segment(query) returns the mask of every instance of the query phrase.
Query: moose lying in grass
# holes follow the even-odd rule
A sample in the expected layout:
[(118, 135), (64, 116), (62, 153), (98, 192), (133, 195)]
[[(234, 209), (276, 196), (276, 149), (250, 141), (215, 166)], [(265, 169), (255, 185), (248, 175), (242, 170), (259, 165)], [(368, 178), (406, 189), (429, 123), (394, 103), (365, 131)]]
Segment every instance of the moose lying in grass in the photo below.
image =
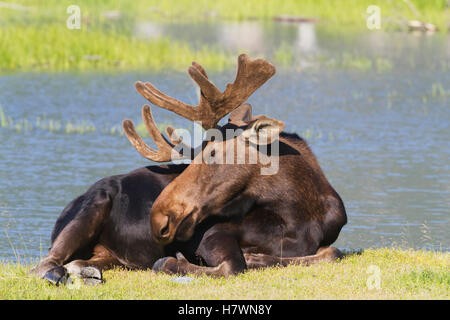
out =
[[(208, 79), (206, 73), (200, 65), (193, 63), (188, 72), (201, 89), (200, 104), (195, 108), (162, 93), (149, 83), (136, 82), (136, 89), (153, 104), (174, 112), (192, 121), (200, 122), (205, 130), (215, 129), (224, 136), (229, 130), (240, 133), (229, 138), (206, 140), (194, 154), (191, 164), (178, 164), (144, 167), (126, 174), (104, 178), (93, 185), (87, 192), (73, 200), (63, 211), (56, 222), (51, 238), (52, 245), (48, 254), (33, 271), (39, 276), (57, 284), (64, 283), (70, 274), (76, 274), (92, 284), (102, 281), (101, 271), (117, 266), (133, 269), (145, 269), (184, 274), (191, 273), (218, 276), (234, 275), (247, 269), (277, 265), (300, 264), (306, 265), (324, 260), (331, 261), (341, 257), (339, 250), (330, 246), (337, 238), (347, 219), (342, 200), (328, 182), (315, 157), (305, 141), (295, 134), (283, 133), (284, 122), (262, 116), (252, 117), (250, 106), (243, 102), (275, 73), (275, 68), (264, 59), (251, 60), (246, 54), (238, 57), (238, 69), (235, 81), (222, 94)], [(131, 121), (125, 120), (123, 124), (125, 132), (133, 145), (144, 157), (157, 162), (169, 162), (183, 143), (169, 126), (168, 131), (169, 141), (160, 133), (153, 119), (149, 106), (143, 106), (143, 117), (149, 133), (159, 150), (148, 147), (137, 134)], [(261, 169), (265, 166), (258, 160), (253, 163), (232, 162), (232, 164), (215, 162), (215, 158), (229, 156), (230, 146), (239, 153), (231, 152), (233, 160), (265, 149), (277, 161), (278, 169), (275, 174), (261, 175)], [(230, 112), (229, 122), (223, 126), (218, 126), (218, 122)]]

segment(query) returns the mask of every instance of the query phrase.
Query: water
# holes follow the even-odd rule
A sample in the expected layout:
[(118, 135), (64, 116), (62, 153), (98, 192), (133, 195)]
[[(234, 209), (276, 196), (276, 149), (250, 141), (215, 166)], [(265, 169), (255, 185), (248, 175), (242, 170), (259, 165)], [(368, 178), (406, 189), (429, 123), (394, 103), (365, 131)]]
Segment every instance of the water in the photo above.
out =
[[(309, 142), (328, 178), (344, 200), (349, 219), (336, 244), (340, 248), (353, 249), (396, 245), (397, 246), (449, 251), (450, 245), (450, 164), (450, 111), (450, 38), (444, 35), (420, 36), (400, 33), (334, 34), (313, 25), (262, 24), (254, 22), (212, 24), (207, 28), (201, 25), (159, 25), (159, 33), (192, 42), (196, 45), (223, 46), (231, 50), (263, 53), (270, 58), (277, 58), (276, 49), (286, 44), (291, 64), (278, 67), (276, 75), (249, 99), (255, 114), (263, 114), (286, 121), (287, 131), (300, 133)], [(5, 116), (0, 132), (0, 259), (4, 261), (36, 259), (47, 252), (51, 230), (57, 217), (66, 204), (102, 177), (127, 172), (150, 163), (138, 155), (124, 135), (116, 133), (123, 119), (128, 118), (140, 123), (140, 108), (147, 101), (137, 94), (133, 87), (135, 80), (151, 81), (164, 92), (190, 104), (197, 104), (196, 88), (186, 73), (170, 72), (159, 73), (130, 72), (117, 74), (79, 73), (42, 74), (16, 73), (0, 77), (0, 104)], [(156, 122), (189, 128), (189, 123), (166, 111), (153, 108)], [(221, 89), (234, 78), (233, 71), (208, 74)], [(96, 128), (94, 132), (66, 134), (65, 129), (68, 122), (75, 125), (86, 123)], [(148, 28), (136, 25), (136, 34), (147, 38)], [(387, 62), (388, 68), (376, 68), (377, 60)], [(199, 30), (206, 30), (201, 37), (192, 36)], [(363, 64), (348, 63), (362, 58)], [(247, 45), (243, 38), (252, 38)], [(236, 34), (248, 35), (237, 39)]]

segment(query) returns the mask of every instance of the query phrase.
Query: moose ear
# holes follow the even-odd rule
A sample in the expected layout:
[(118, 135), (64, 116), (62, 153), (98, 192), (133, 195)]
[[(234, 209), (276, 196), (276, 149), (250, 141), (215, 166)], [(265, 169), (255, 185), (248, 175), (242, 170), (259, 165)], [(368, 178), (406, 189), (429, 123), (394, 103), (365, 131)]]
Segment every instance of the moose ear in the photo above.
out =
[(279, 138), (280, 133), (284, 130), (285, 126), (284, 122), (280, 121), (281, 120), (271, 119), (263, 116), (258, 119), (250, 123), (246, 130), (242, 133), (242, 137), (246, 140), (252, 143), (259, 145), (265, 145), (270, 144), (274, 141)]
[(246, 103), (240, 106), (236, 109), (230, 114), (228, 122), (233, 123), (239, 126), (244, 125), (251, 121), (252, 119), (252, 108), (250, 104)]

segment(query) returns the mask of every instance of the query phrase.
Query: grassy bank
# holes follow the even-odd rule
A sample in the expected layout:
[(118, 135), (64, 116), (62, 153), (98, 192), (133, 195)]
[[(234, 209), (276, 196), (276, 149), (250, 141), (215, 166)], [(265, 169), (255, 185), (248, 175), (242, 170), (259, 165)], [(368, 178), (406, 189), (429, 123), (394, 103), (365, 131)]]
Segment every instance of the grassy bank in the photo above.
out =
[(271, 19), (285, 15), (313, 18), (336, 24), (348, 25), (358, 28), (366, 28), (365, 19), (368, 15), (365, 10), (371, 5), (376, 5), (380, 7), (385, 27), (390, 27), (401, 20), (410, 20), (415, 19), (432, 23), (444, 30), (448, 28), (449, 9), (446, 0), (287, 0), (282, 1), (264, 0), (220, 0), (216, 1), (202, 0), (137, 0), (133, 1), (107, 0), (98, 1), (80, 0), (63, 1), (53, 0), (42, 1), (38, 0), (17, 0), (15, 1), (5, 1), (14, 4), (10, 10), (26, 12), (29, 18), (43, 18), (54, 20), (65, 21), (65, 12), (67, 7), (74, 4), (80, 6), (85, 19), (91, 22), (99, 21), (104, 22), (112, 17), (117, 18), (117, 11), (123, 17), (130, 17), (141, 19), (171, 21), (197, 21), (209, 19), (239, 20), (254, 19)]
[[(156, 70), (167, 69), (184, 70), (192, 60), (200, 61), (209, 70), (221, 71), (233, 64), (237, 53), (210, 47), (194, 48), (191, 43), (184, 43), (164, 36), (148, 39), (137, 38), (133, 29), (137, 21), (164, 22), (189, 22), (228, 20), (244, 20), (248, 19), (269, 20), (282, 15), (289, 15), (314, 18), (319, 19), (319, 23), (356, 30), (366, 31), (367, 6), (376, 4), (381, 8), (382, 28), (389, 30), (405, 30), (407, 20), (416, 19), (434, 24), (443, 32), (447, 32), (450, 19), (450, 11), (445, 0), (377, 0), (316, 0), (294, 1), (248, 0), (244, 2), (239, 0), (201, 1), (186, 0), (144, 1), (59, 1), (18, 0), (9, 2), (0, 2), (0, 71), (9, 72), (18, 70), (25, 71), (102, 70), (124, 70), (139, 69)], [(81, 12), (81, 30), (71, 30), (66, 27), (66, 21), (70, 15), (66, 12), (67, 7), (73, 4), (79, 5)], [(278, 49), (274, 58), (280, 64), (289, 64), (291, 51), (288, 47)], [(368, 62), (363, 60), (366, 69)]]
[[(365, 250), (362, 254), (350, 254), (338, 263), (322, 263), (308, 267), (292, 266), (285, 268), (273, 268), (255, 271), (249, 271), (236, 277), (225, 279), (216, 279), (208, 277), (196, 277), (189, 283), (178, 283), (172, 280), (176, 277), (160, 274), (156, 275), (150, 271), (127, 271), (119, 269), (104, 272), (106, 283), (97, 287), (89, 287), (76, 283), (69, 287), (55, 287), (26, 274), (30, 266), (0, 264), (0, 299), (450, 299), (450, 253), (391, 249)], [(377, 289), (375, 278), (379, 267), (379, 289)]]
[(231, 56), (213, 49), (205, 47), (199, 50), (191, 49), (187, 44), (171, 41), (166, 38), (155, 39), (151, 41), (140, 41), (124, 34), (103, 31), (94, 29), (88, 30), (84, 29), (75, 31), (67, 29), (56, 24), (48, 24), (41, 27), (29, 26), (0, 28), (0, 37), (3, 41), (0, 45), (0, 69), (5, 71), (12, 70), (52, 71), (73, 70), (137, 70), (142, 67), (149, 70), (158, 71), (164, 69), (184, 70), (194, 60), (202, 61), (206, 68), (217, 70), (221, 70), (231, 65), (234, 61)]

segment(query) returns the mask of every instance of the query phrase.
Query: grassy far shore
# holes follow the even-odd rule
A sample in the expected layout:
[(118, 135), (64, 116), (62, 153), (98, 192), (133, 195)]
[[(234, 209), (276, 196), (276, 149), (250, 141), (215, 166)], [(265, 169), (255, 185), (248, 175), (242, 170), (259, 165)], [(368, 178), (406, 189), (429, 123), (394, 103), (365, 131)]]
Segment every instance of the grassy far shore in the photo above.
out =
[[(342, 261), (335, 263), (322, 263), (308, 267), (296, 266), (249, 271), (243, 274), (226, 279), (222, 278), (217, 279), (204, 276), (198, 277), (187, 283), (177, 283), (172, 280), (177, 277), (161, 274), (156, 274), (150, 271), (128, 271), (121, 269), (104, 272), (105, 283), (96, 287), (88, 287), (76, 281), (70, 286), (54, 287), (37, 278), (27, 275), (30, 266), (7, 264), (0, 264), (0, 299), (450, 299), (450, 253), (393, 249), (382, 249), (366, 250), (360, 254), (349, 254)], [(379, 270), (379, 289), (377, 285), (377, 270)]]
[[(407, 21), (413, 19), (435, 24), (441, 32), (448, 32), (450, 13), (446, 0), (316, 0), (294, 1), (248, 0), (244, 2), (237, 0), (201, 1), (187, 0), (143, 1), (63, 1), (16, 0), (3, 2), (0, 6), (0, 72), (23, 71), (105, 70), (126, 70), (143, 68), (157, 71), (163, 69), (183, 70), (193, 60), (201, 61), (206, 69), (220, 71), (234, 64), (236, 53), (210, 47), (194, 48), (188, 43), (183, 43), (163, 36), (152, 39), (140, 39), (133, 34), (133, 27), (136, 21), (189, 22), (228, 20), (244, 20), (248, 19), (269, 20), (282, 15), (290, 15), (320, 19), (320, 23), (349, 28), (355, 30), (366, 31), (367, 6), (376, 4), (381, 8), (382, 28), (386, 30), (405, 30)], [(81, 10), (81, 30), (69, 30), (66, 26), (66, 21), (69, 16), (66, 12), (67, 6), (77, 4)], [(280, 48), (275, 57), (281, 63), (285, 60), (289, 63), (289, 48)]]
[(80, 6), (85, 16), (85, 20), (95, 21), (108, 19), (104, 13), (108, 11), (119, 11), (123, 15), (137, 19), (172, 21), (195, 21), (211, 19), (236, 20), (259, 19), (270, 19), (284, 15), (296, 16), (319, 19), (333, 23), (365, 28), (366, 8), (371, 5), (379, 6), (387, 26), (393, 23), (392, 19), (405, 20), (415, 19), (432, 23), (444, 30), (448, 28), (448, 2), (444, 0), (291, 0), (278, 1), (268, 0), (220, 0), (216, 1), (202, 0), (137, 0), (133, 1), (119, 0), (103, 0), (99, 1), (81, 0), (45, 0), (13, 0), (4, 2), (14, 4), (8, 7), (14, 10), (27, 12), (29, 18), (44, 18), (59, 21), (65, 21), (66, 17), (64, 14), (67, 7), (74, 4)]

